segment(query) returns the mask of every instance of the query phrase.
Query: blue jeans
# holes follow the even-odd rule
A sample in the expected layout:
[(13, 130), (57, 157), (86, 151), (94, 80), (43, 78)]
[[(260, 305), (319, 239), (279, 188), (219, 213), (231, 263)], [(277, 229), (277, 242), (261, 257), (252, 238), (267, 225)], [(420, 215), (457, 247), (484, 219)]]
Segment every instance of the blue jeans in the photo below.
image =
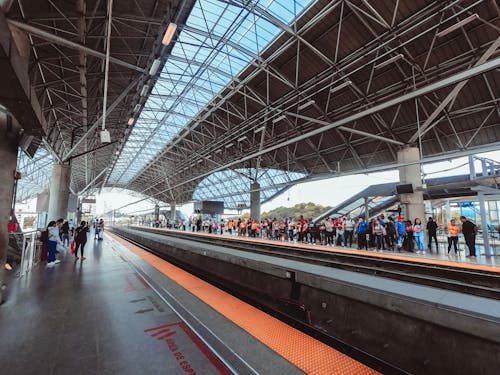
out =
[(417, 235), (413, 237), (414, 238), (416, 242), (418, 250), (419, 251), (425, 251), (424, 239), (423, 236)]
[(62, 236), (62, 244), (66, 246), (69, 246), (69, 234), (63, 233)]
[(57, 241), (53, 241), (49, 240), (48, 243), (48, 260), (47, 258), (48, 263), (54, 262), (56, 259), (55, 254), (57, 247)]

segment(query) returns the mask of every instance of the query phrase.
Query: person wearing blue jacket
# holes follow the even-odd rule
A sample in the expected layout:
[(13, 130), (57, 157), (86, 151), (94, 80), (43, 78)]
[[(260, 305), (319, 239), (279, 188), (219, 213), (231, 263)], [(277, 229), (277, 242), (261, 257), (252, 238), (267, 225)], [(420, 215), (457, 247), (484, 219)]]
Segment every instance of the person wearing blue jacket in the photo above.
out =
[(399, 222), (395, 223), (395, 232), (397, 240), (397, 248), (400, 252), (402, 248), (405, 235), (406, 234), (405, 229), (404, 217), (400, 216), (398, 217), (398, 221)]
[(359, 217), (358, 222), (356, 225), (355, 230), (356, 235), (357, 233), (358, 245), (358, 250), (360, 250), (364, 248), (368, 251), (368, 245), (366, 239), (366, 233), (368, 228), (368, 224), (366, 222), (363, 217)]

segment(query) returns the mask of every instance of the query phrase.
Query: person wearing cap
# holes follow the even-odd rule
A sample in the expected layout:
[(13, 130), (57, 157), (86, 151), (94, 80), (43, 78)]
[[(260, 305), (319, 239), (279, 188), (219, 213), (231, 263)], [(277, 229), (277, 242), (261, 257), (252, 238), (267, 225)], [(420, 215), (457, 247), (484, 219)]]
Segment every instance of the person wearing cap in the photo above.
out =
[(398, 251), (402, 250), (404, 238), (406, 234), (405, 227), (404, 217), (403, 216), (399, 216), (397, 221), (399, 222), (395, 223), (395, 233), (397, 241), (397, 247)]
[(431, 245), (433, 237), (436, 245), (436, 251), (438, 252), (437, 228), (438, 227), (436, 222), (434, 221), (432, 217), (429, 217), (426, 227), (428, 236), (428, 248), (430, 252), (432, 250)]

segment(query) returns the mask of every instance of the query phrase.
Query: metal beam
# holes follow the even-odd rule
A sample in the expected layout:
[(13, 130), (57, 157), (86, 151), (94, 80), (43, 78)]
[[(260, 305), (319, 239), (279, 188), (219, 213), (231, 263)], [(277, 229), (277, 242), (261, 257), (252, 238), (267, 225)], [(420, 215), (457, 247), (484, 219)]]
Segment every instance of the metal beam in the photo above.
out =
[[(432, 123), (436, 118), (445, 108), (449, 104), (454, 100), (464, 86), (468, 83), (468, 79), (459, 82), (446, 97), (446, 98), (442, 100), (438, 106), (431, 114), (420, 128), (420, 132), (415, 133), (410, 139), (409, 142), (412, 143), (416, 142), (418, 138), (423, 136), (436, 125), (439, 121)], [(479, 66), (487, 61), (496, 51), (500, 45), (500, 37), (498, 37), (478, 60), (474, 65), (474, 67)]]
[[(319, 134), (357, 120), (367, 116), (398, 104), (457, 83), (500, 67), (500, 57), (480, 65), (455, 74), (444, 79), (395, 98), (334, 122), (290, 139), (273, 145), (267, 148), (248, 155), (184, 181), (172, 187), (173, 189), (192, 181), (198, 180), (220, 170), (226, 169), (259, 156)], [(374, 170), (385, 170), (390, 169), (386, 166), (379, 167), (375, 167)], [(436, 160), (443, 160), (447, 159), (446, 155), (442, 155)], [(166, 188), (161, 194), (169, 190)]]
[(91, 187), (106, 171), (107, 173), (108, 167), (107, 167), (101, 171), (84, 189), (78, 194), (83, 195), (87, 189)]
[[(102, 121), (102, 114), (79, 140), (68, 152), (63, 158), (63, 161), (67, 161), (75, 151), (81, 144), (99, 125)], [(137, 80), (133, 80), (121, 93), (115, 101), (109, 106), (106, 116), (113, 112), (113, 111), (137, 84)]]
[[(8, 23), (15, 27), (16, 27), (31, 34), (51, 42), (62, 45), (66, 47), (82, 51), (88, 54), (99, 58), (104, 60), (106, 58), (106, 54), (97, 51), (77, 43), (68, 40), (35, 27), (21, 22), (8, 19)], [(113, 57), (110, 57), (110, 62), (136, 71), (142, 73), (146, 71), (142, 68), (134, 65)]]

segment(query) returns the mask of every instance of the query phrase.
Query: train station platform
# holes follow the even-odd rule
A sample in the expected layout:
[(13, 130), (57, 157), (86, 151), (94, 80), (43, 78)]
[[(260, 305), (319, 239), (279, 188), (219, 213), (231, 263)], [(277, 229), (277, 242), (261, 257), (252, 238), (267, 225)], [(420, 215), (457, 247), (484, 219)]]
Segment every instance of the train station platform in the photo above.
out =
[[(488, 256), (482, 255), (478, 251), (478, 256), (474, 258), (467, 257), (467, 251), (464, 244), (460, 243), (458, 251), (455, 255), (453, 249), (448, 255), (447, 250), (447, 245), (440, 243), (440, 247), (437, 252), (434, 247), (432, 251), (427, 251), (424, 255), (414, 252), (368, 249), (370, 250), (359, 250), (354, 247), (336, 246), (329, 246), (317, 244), (270, 240), (250, 237), (225, 234), (212, 234), (204, 232), (183, 231), (161, 228), (142, 227), (146, 230), (176, 234), (181, 233), (198, 238), (206, 239), (213, 238), (214, 240), (221, 239), (237, 243), (241, 242), (246, 243), (254, 243), (262, 245), (281, 246), (285, 248), (289, 247), (294, 249), (317, 250), (328, 252), (345, 254), (360, 255), (372, 258), (403, 260), (422, 264), (435, 265), (475, 270), (479, 270), (500, 273), (500, 256)], [(139, 229), (142, 226), (131, 226), (131, 228)]]
[(2, 346), (0, 357), (2, 372), (10, 374), (161, 374), (249, 374), (262, 373), (285, 374), (373, 374), (377, 372), (168, 263), (117, 237), (106, 235), (104, 241), (88, 241), (86, 248), (86, 259), (75, 261), (71, 253), (60, 254), (61, 263), (51, 268), (39, 264), (24, 278), (11, 280), (5, 302), (0, 308), (0, 327)]

